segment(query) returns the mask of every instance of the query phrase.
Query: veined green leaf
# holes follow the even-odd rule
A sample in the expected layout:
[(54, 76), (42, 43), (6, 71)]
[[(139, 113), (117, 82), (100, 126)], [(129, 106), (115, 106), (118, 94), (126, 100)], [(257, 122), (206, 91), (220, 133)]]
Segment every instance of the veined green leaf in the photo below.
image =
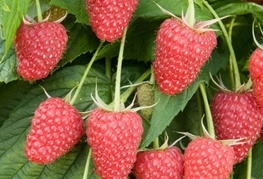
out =
[(65, 9), (70, 13), (75, 15), (76, 17), (76, 22), (82, 23), (84, 24), (88, 24), (88, 16), (86, 11), (85, 0), (73, 0), (75, 1), (67, 0), (51, 0), (50, 3), (51, 4), (62, 8)]
[(220, 6), (216, 4), (215, 4), (216, 10), (219, 16), (233, 15), (237, 15), (252, 14), (262, 23), (263, 23), (263, 6), (259, 5), (255, 3), (239, 2), (232, 2), (232, 3), (225, 1), (219, 2), (220, 4)]
[[(15, 52), (13, 48), (11, 48), (6, 55), (6, 59), (4, 62), (0, 63), (0, 82), (8, 83), (9, 82), (15, 80), (19, 78), (16, 71), (16, 66), (17, 62)], [(5, 45), (4, 40), (0, 38), (0, 56), (3, 57), (5, 53)]]
[(71, 16), (68, 16), (64, 22), (63, 23), (63, 24), (67, 30), (69, 38), (67, 45), (67, 48), (63, 56), (63, 59), (59, 62), (59, 66), (63, 66), (67, 63), (71, 62), (81, 55), (87, 53), (87, 52), (91, 52), (95, 50), (99, 44), (99, 40), (94, 34), (90, 27), (91, 26), (83, 26), (85, 25), (79, 23), (75, 23), (75, 18)]
[(183, 111), (188, 102), (196, 92), (198, 88), (200, 83), (206, 82), (207, 83), (210, 79), (209, 75), (210, 71), (213, 74), (217, 73), (219, 69), (223, 67), (226, 63), (228, 59), (224, 54), (220, 54), (215, 50), (211, 58), (208, 62), (202, 69), (200, 74), (197, 78), (195, 82), (194, 82), (184, 91), (180, 94), (172, 96), (169, 96), (160, 92), (157, 89), (155, 95), (155, 101), (158, 101), (157, 105), (153, 107), (153, 111), (152, 118), (150, 124), (150, 128), (146, 131), (146, 135), (141, 144), (141, 148), (147, 147), (154, 139), (160, 135), (171, 122), (177, 114), (181, 111)]
[(1, 61), (3, 61), (9, 50), (10, 49), (14, 39), (16, 31), (20, 24), (24, 15), (26, 14), (32, 1), (33, 0), (13, 0), (11, 1), (6, 1), (6, 5), (9, 7), (10, 11), (0, 11), (3, 14), (0, 14), (1, 19), (2, 17), (2, 22), (3, 34), (5, 41), (5, 52), (3, 56), (1, 56)]
[(6, 11), (10, 11), (10, 9), (6, 3), (6, 0), (1, 0), (0, 2), (0, 6), (2, 10)]
[[(0, 162), (1, 166), (0, 171), (0, 178), (65, 178), (82, 178), (84, 170), (88, 148), (84, 136), (81, 142), (73, 149), (69, 153), (62, 157), (51, 165), (45, 165), (47, 166), (33, 164), (27, 160), (24, 154), (24, 148), (26, 136), (28, 132), (33, 114), (39, 103), (47, 98), (43, 90), (36, 84), (32, 89), (30, 89), (26, 95), (21, 94), (21, 101), (4, 122), (0, 129)], [(43, 81), (40, 85), (43, 86), (50, 95), (56, 97), (63, 97), (73, 88), (77, 85), (85, 69), (85, 66), (72, 66), (59, 71)], [(100, 72), (93, 69), (89, 72), (89, 76), (85, 82), (80, 94), (74, 105), (81, 111), (86, 111), (95, 107), (90, 95), (94, 92), (96, 81), (99, 88), (99, 94), (107, 103), (111, 97), (111, 85), (108, 79)]]

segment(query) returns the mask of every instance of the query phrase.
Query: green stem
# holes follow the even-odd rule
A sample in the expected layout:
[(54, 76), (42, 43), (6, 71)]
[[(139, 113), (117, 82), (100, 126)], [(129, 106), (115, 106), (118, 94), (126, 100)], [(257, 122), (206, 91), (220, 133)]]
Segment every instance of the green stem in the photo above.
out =
[[(236, 89), (235, 88), (235, 84), (234, 73), (234, 67), (230, 56), (229, 60), (229, 64), (230, 70), (229, 69), (230, 73), (230, 78), (232, 86), (232, 88)], [(232, 43), (232, 35), (234, 24), (236, 17), (237, 16), (234, 16), (231, 21), (230, 23), (229, 32), (228, 31), (230, 43)]]
[(38, 22), (41, 22), (43, 20), (41, 8), (39, 0), (36, 0), (36, 2), (37, 14)]
[(117, 70), (116, 77), (115, 88), (114, 105), (114, 110), (115, 112), (119, 112), (121, 110), (120, 107), (121, 102), (120, 99), (120, 93), (121, 77), (122, 65), (123, 59), (124, 49), (126, 37), (127, 27), (126, 27), (123, 34), (121, 41), (119, 53), (118, 57)]
[(102, 47), (104, 42), (105, 41), (101, 41), (100, 45), (98, 47), (92, 57), (92, 58), (89, 63), (81, 79), (80, 83), (79, 83), (77, 88), (74, 94), (74, 95), (70, 101), (70, 104), (73, 105), (77, 98), (83, 85), (86, 78), (89, 72), (92, 65), (96, 59), (96, 58), (98, 54), (98, 53)]
[(252, 165), (252, 147), (249, 151), (247, 159), (247, 168), (246, 179), (251, 179)]
[(153, 68), (152, 66), (151, 69), (150, 74), (151, 72), (150, 76), (151, 74), (150, 79), (151, 80), (149, 80), (152, 85), (153, 83), (154, 85), (155, 81), (154, 75)]
[(233, 171), (230, 175), (229, 179), (234, 179), (234, 173)]
[[(126, 102), (129, 97), (137, 87), (138, 86), (132, 86), (130, 87), (125, 91), (121, 94), (120, 99), (121, 102), (124, 103)], [(139, 77), (135, 82), (135, 84), (141, 83), (142, 82), (147, 78), (149, 77), (151, 73), (151, 69), (148, 70)], [(113, 106), (114, 102), (113, 102), (109, 104), (109, 106)]]
[[(128, 98), (133, 92), (137, 87), (138, 86), (131, 86), (133, 87), (129, 87), (125, 92), (121, 94), (121, 100), (124, 104), (126, 102)], [(149, 70), (148, 70), (139, 77), (135, 82), (135, 84), (141, 83), (142, 82), (147, 78), (150, 76), (151, 72), (150, 68)]]
[(153, 149), (158, 149), (160, 147), (159, 144), (159, 138), (157, 137), (153, 142)]
[[(238, 89), (241, 85), (239, 70), (236, 57), (235, 54), (230, 38), (226, 29), (222, 21), (220, 19), (218, 22), (224, 36), (229, 49), (230, 55), (230, 59), (231, 63), (233, 66), (233, 70), (235, 82), (235, 90), (239, 90)], [(205, 5), (216, 19), (220, 18), (219, 17), (215, 11), (206, 0), (203, 0), (204, 5)]]
[(210, 107), (207, 96), (204, 83), (202, 83), (199, 85), (201, 93), (203, 98), (205, 109), (207, 123), (208, 131), (210, 135), (214, 140), (215, 138), (215, 134), (213, 121), (211, 112)]
[(201, 96), (199, 89), (196, 94), (196, 98), (198, 107), (198, 114), (199, 118), (202, 118), (203, 114), (203, 112), (202, 101)]
[(111, 79), (111, 58), (106, 57), (106, 61), (105, 66), (106, 66), (105, 71), (106, 76), (110, 79)]
[(91, 156), (92, 152), (90, 148), (89, 151), (87, 158), (84, 172), (83, 177), (82, 179), (87, 179), (88, 178), (89, 170), (90, 166), (89, 168), (91, 160)]

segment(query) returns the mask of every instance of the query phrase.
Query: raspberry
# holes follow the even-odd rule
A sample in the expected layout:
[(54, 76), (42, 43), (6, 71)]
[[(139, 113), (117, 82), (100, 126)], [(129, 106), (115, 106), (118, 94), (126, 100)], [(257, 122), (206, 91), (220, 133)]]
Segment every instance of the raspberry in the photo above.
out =
[(127, 26), (132, 16), (132, 14), (135, 10), (138, 3), (138, 0), (106, 0), (102, 1), (90, 0), (86, 0), (86, 5), (87, 13), (89, 14), (89, 18), (90, 24), (93, 30), (99, 39), (109, 41), (107, 42), (112, 42), (119, 38), (123, 35), (125, 27)]
[(183, 178), (183, 155), (178, 147), (170, 147), (163, 150), (155, 150), (153, 149), (140, 152), (137, 155), (137, 160), (134, 166), (133, 173), (136, 178), (137, 179), (151, 179), (158, 178), (175, 179), (179, 179)]
[(35, 23), (30, 25), (28, 24), (22, 23), (19, 29), (17, 30), (15, 40), (15, 49), (18, 62), (17, 72), (24, 80), (31, 81), (42, 79), (48, 76), (56, 66), (59, 61), (62, 57), (64, 51), (68, 40), (66, 30), (63, 25), (55, 22), (44, 22)]
[(49, 164), (53, 162), (57, 159), (62, 156), (66, 153), (77, 144), (84, 133), (83, 122), (81, 117), (77, 109), (70, 105), (66, 103), (63, 99), (59, 98), (48, 98), (39, 105), (34, 114), (32, 121), (31, 128), (27, 137), (26, 142), (25, 152), (27, 159), (35, 163), (42, 164)]
[(126, 179), (128, 175), (131, 171), (136, 160), (137, 149), (139, 145), (143, 131), (142, 122), (141, 117), (136, 113), (131, 111), (113, 112), (106, 111), (99, 108), (95, 108), (89, 115), (87, 122), (87, 128), (86, 132), (87, 136), (87, 141), (91, 148), (94, 162), (96, 168), (95, 172), (102, 178), (121, 178)]

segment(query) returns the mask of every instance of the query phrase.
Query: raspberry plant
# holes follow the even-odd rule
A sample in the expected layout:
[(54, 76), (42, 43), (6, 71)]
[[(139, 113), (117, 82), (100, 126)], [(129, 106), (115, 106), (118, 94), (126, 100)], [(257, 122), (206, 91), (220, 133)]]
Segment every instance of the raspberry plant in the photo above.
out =
[[(263, 7), (259, 4), (242, 0), (194, 0), (195, 17), (198, 22), (226, 17), (211, 25), (217, 37), (217, 45), (213, 50), (210, 57), (201, 69), (195, 80), (180, 93), (173, 95), (167, 95), (159, 91), (151, 68), (155, 57), (156, 38), (157, 32), (162, 22), (172, 17), (166, 14), (169, 12), (180, 18), (182, 13), (187, 11), (188, 1), (176, 0), (139, 0), (136, 8), (128, 24), (120, 76), (117, 68), (121, 39), (117, 39), (113, 42), (102, 42), (93, 31), (90, 25), (85, 0), (41, 0), (37, 10), (36, 5), (38, 1), (30, 0), (7, 1), (3, 0), (0, 7), (0, 91), (0, 178), (95, 178), (99, 178), (94, 172), (95, 168), (89, 150), (86, 135), (81, 138), (76, 146), (64, 155), (49, 165), (35, 164), (27, 160), (24, 152), (26, 139), (34, 113), (39, 104), (47, 98), (40, 85), (53, 97), (63, 97), (74, 88), (70, 102), (83, 116), (83, 121), (87, 120), (88, 112), (97, 107), (92, 98), (91, 94), (97, 93), (104, 102), (111, 105), (114, 100), (114, 93), (118, 91), (121, 102), (128, 106), (133, 104), (132, 108), (141, 109), (137, 101), (133, 102), (137, 87), (141, 84), (148, 83), (152, 84), (154, 92), (154, 106), (147, 106), (152, 108), (151, 119), (143, 119), (144, 132), (138, 149), (152, 148), (156, 143), (157, 136), (160, 142), (164, 141), (163, 134), (167, 133), (171, 143), (183, 136), (175, 131), (187, 132), (203, 137), (201, 122), (202, 117), (205, 116), (203, 122), (212, 137), (216, 138), (213, 127), (213, 123), (208, 109), (211, 102), (218, 89), (214, 84), (211, 77), (220, 79), (220, 86), (231, 91), (239, 91), (241, 84), (245, 84), (245, 90), (254, 90), (249, 77), (248, 61), (250, 56), (263, 36), (261, 28), (263, 21)], [(32, 82), (24, 81), (17, 73), (17, 59), (14, 47), (14, 41), (16, 33), (25, 16), (35, 19), (54, 6), (67, 11), (67, 17), (60, 23), (65, 27), (68, 37), (67, 47), (60, 61), (48, 76), (43, 79)], [(249, 153), (247, 158), (240, 163), (234, 165), (230, 178), (262, 178), (263, 174), (262, 168), (263, 164), (263, 142), (258, 138)], [(119, 76), (121, 77), (120, 84), (121, 88), (115, 91), (115, 83)], [(180, 141), (185, 147), (189, 144), (190, 140), (185, 138)], [(184, 152), (184, 148), (178, 143), (176, 145)], [(129, 178), (134, 178), (131, 171)], [(254, 37), (253, 39), (252, 27), (254, 27)], [(258, 43), (253, 42), (256, 38)]]

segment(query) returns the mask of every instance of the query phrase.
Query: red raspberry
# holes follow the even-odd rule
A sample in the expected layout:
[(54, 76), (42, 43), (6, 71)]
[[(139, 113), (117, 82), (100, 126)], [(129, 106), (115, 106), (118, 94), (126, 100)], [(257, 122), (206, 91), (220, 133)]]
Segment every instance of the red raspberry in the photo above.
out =
[(87, 141), (90, 146), (92, 150), (93, 158), (96, 169), (96, 173), (103, 178), (121, 178), (126, 179), (128, 175), (131, 171), (136, 160), (137, 149), (139, 145), (143, 131), (142, 122), (141, 117), (136, 113), (131, 111), (115, 112), (111, 112), (98, 108), (96, 108), (91, 112), (87, 121)]
[(215, 95), (211, 104), (211, 108), (217, 139), (221, 140), (228, 139), (245, 139), (241, 141), (245, 144), (233, 145), (232, 147), (235, 153), (235, 163), (241, 162), (248, 154), (249, 149), (254, 145), (259, 136), (262, 124), (262, 116), (260, 111), (254, 98), (250, 92), (241, 93), (227, 92), (220, 92)]
[(157, 34), (156, 43), (155, 59), (153, 63), (153, 67), (155, 78), (157, 82), (159, 90), (164, 93), (168, 95), (172, 95), (180, 93), (194, 81), (199, 73), (201, 68), (206, 62), (210, 56), (217, 43), (215, 33), (212, 31), (207, 31), (201, 32), (195, 29), (190, 27), (180, 20), (176, 18), (171, 18), (165, 20), (161, 25)]
[(132, 14), (135, 10), (138, 3), (138, 0), (105, 0), (101, 1), (93, 0), (86, 0), (86, 8), (89, 15), (89, 18), (90, 24), (93, 30), (99, 39), (109, 41), (107, 42), (112, 42), (121, 37), (123, 34), (125, 28), (128, 24), (132, 16)]
[(54, 69), (61, 58), (66, 47), (67, 42), (68, 38), (66, 31), (63, 25), (55, 22), (47, 22), (43, 22), (35, 23), (30, 25), (22, 23), (19, 29), (17, 30), (15, 40), (15, 49), (18, 62), (17, 72), (24, 80), (33, 81), (41, 79), (47, 77), (50, 72)]
[(234, 154), (233, 150), (229, 147), (221, 144), (219, 141), (207, 138), (200, 137), (191, 141), (188, 145), (185, 150), (184, 157), (184, 179), (202, 179), (200, 178), (209, 179), (228, 179), (230, 174), (232, 171), (234, 163)]
[(140, 152), (137, 155), (137, 160), (134, 167), (133, 172), (134, 176), (138, 179), (152, 179), (156, 178), (177, 179), (182, 179), (183, 177), (183, 155), (178, 147), (170, 147), (163, 150), (148, 150)]
[(48, 164), (53, 162), (57, 159), (62, 156), (77, 144), (80, 139), (84, 133), (83, 123), (82, 118), (76, 108), (66, 103), (63, 99), (59, 98), (48, 98), (39, 105), (35, 112), (33, 117), (30, 131), (27, 137), (26, 142), (25, 152), (26, 156), (30, 161), (40, 164)]

